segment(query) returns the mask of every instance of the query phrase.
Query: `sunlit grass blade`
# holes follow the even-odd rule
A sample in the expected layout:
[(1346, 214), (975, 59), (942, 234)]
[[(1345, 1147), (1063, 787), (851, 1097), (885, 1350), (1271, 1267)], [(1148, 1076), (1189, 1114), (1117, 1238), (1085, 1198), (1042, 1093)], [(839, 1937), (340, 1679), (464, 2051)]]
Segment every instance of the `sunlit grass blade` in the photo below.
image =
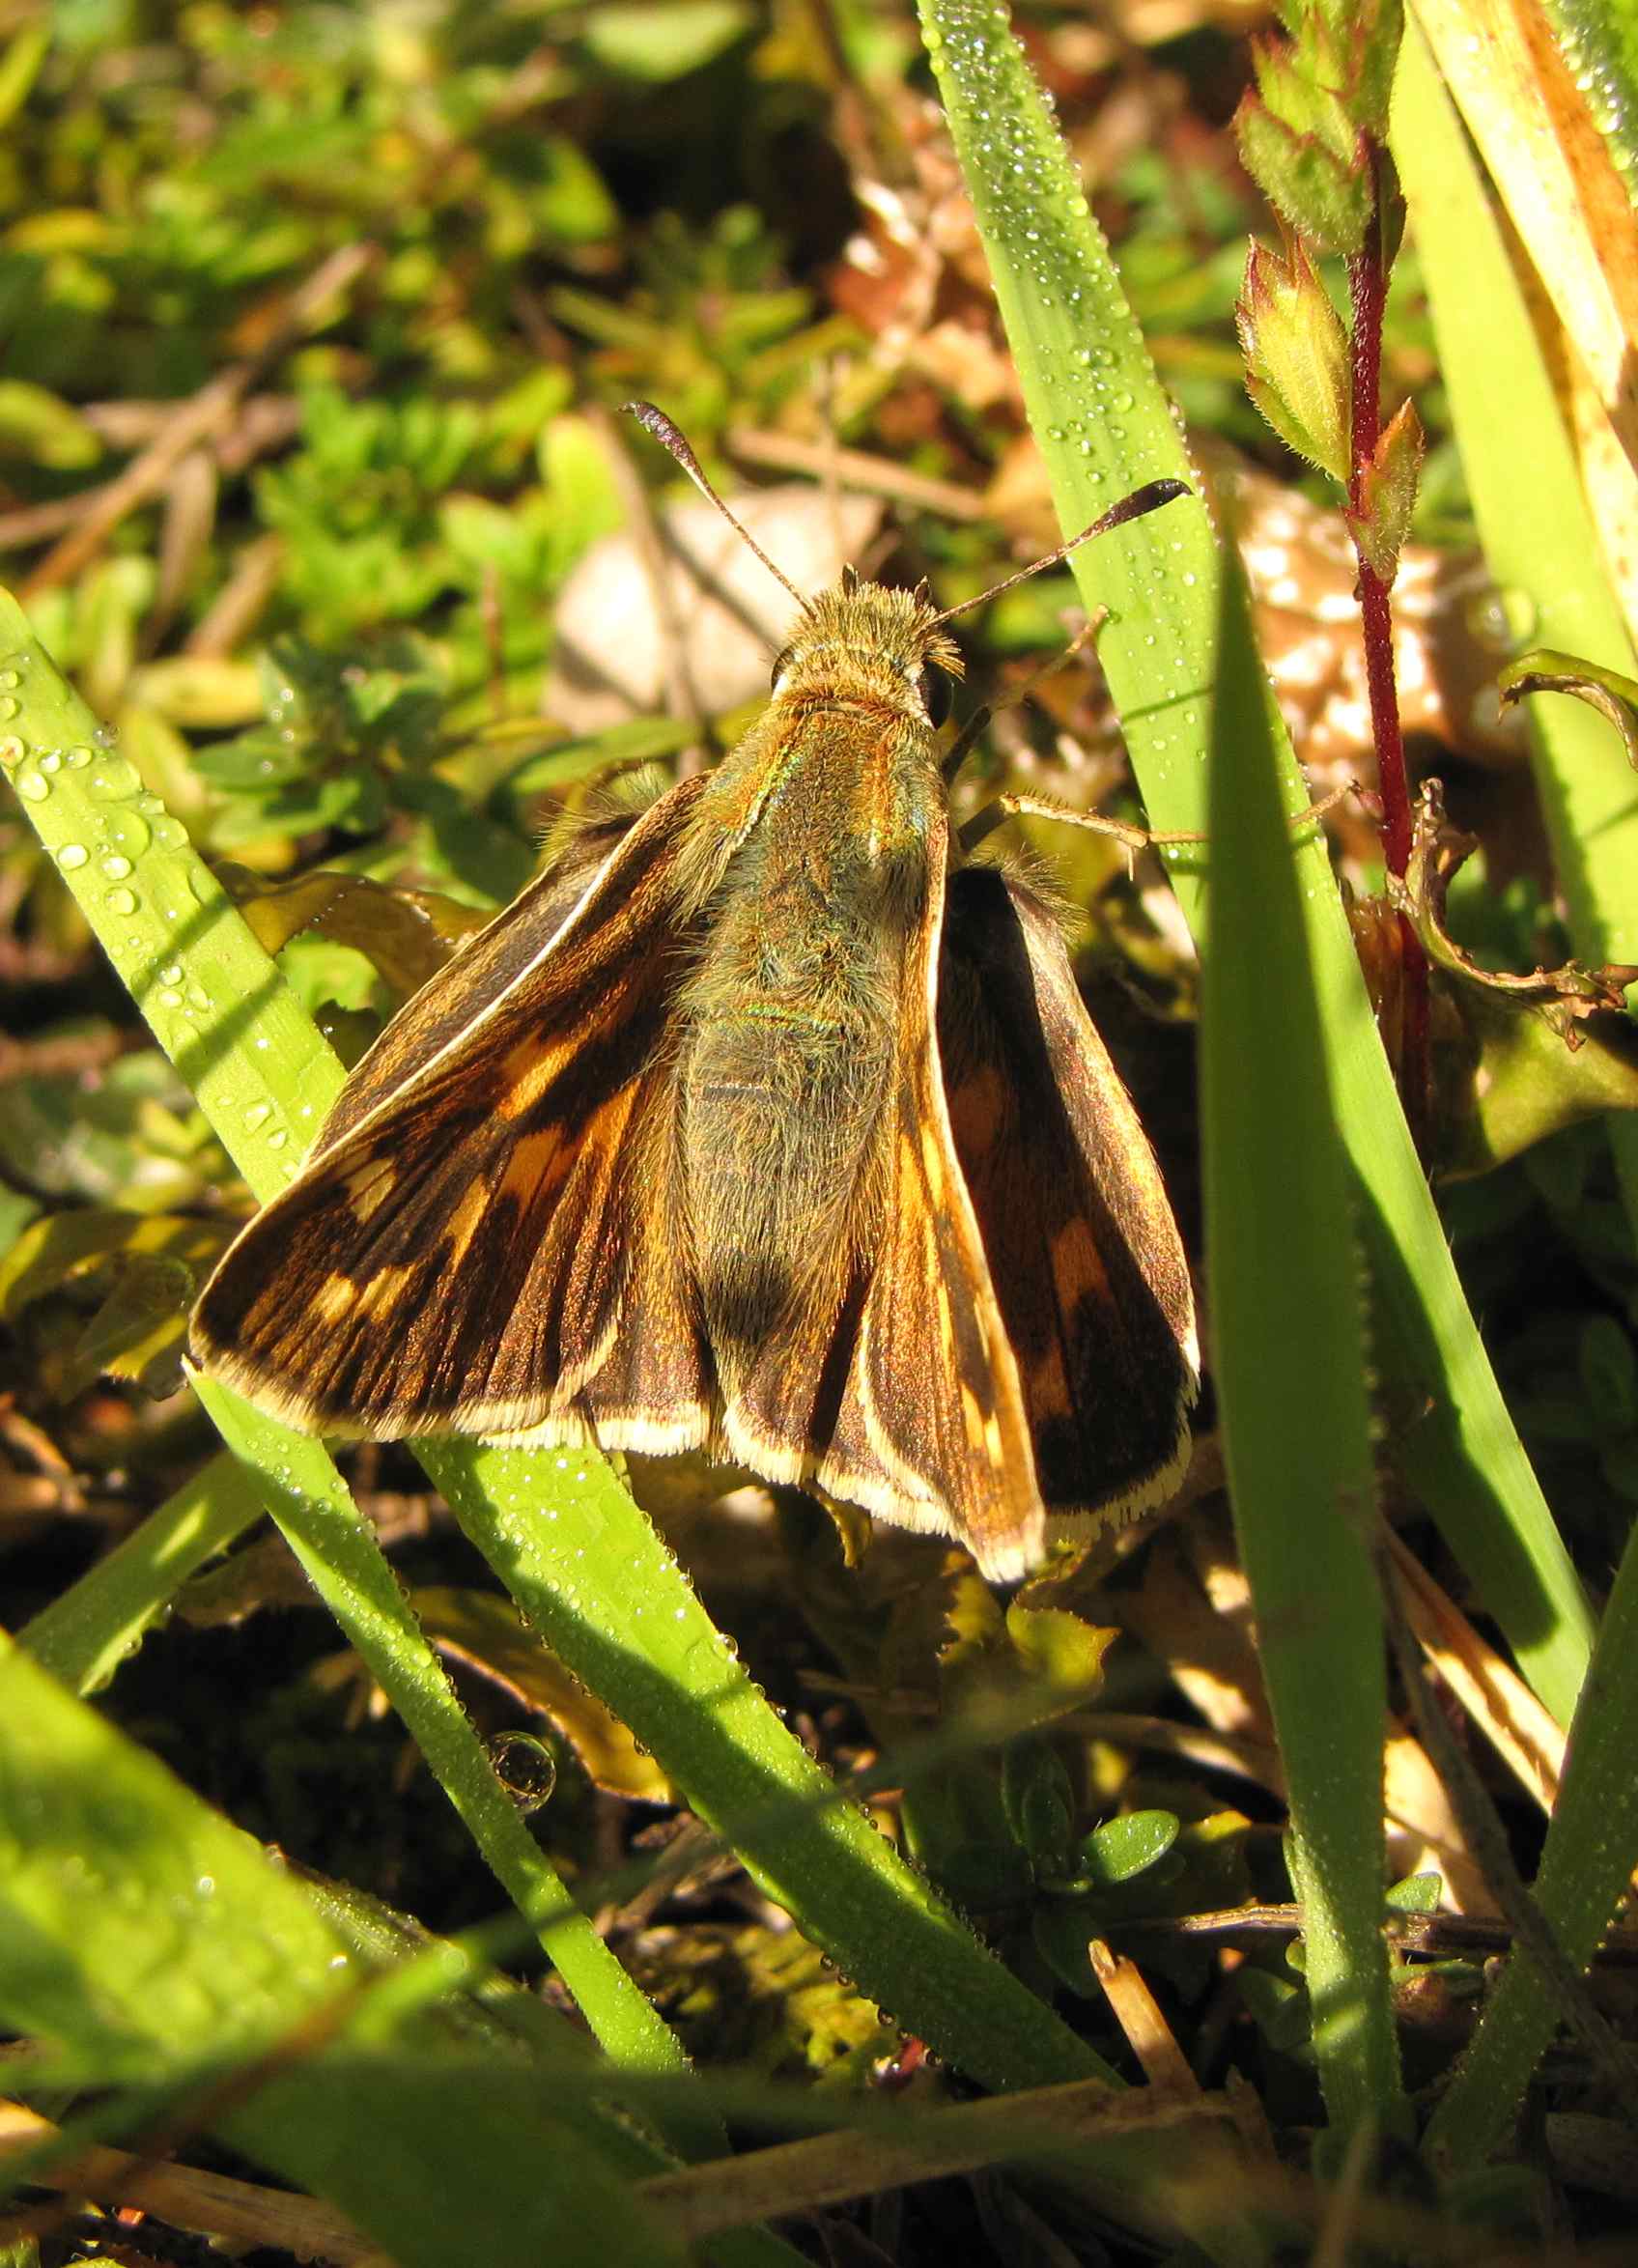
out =
[[(1636, 665), (1622, 614), (1599, 564), (1600, 553), (1553, 383), (1500, 228), (1457, 119), (1415, 23), (1408, 24), (1395, 93), (1394, 148), (1429, 294), (1442, 372), (1486, 563), (1498, 585), (1532, 616), (1522, 642), (1549, 646), (1631, 675)], [(1542, 695), (1526, 703), (1537, 777), (1576, 951), (1589, 962), (1638, 961), (1638, 784), (1606, 723), (1585, 705)], [(1630, 1218), (1638, 1227), (1638, 1124), (1614, 1117), (1609, 1127)]]
[[(1601, 1622), (1590, 1674), (1571, 1726), (1567, 1764), (1538, 1871), (1534, 1894), (1567, 1959), (1579, 1970), (1590, 1966), (1629, 1886), (1638, 1858), (1638, 1775), (1632, 1765), (1638, 1728), (1638, 1534), (1629, 1537)], [(1425, 2145), (1436, 2164), (1454, 2169), (1478, 2167), (1503, 2139), (1521, 2106), (1533, 2073), (1563, 2018), (1556, 1986), (1522, 1950), (1516, 1952), (1428, 2128)]]
[[(21, 802), (108, 954), (253, 1188), (266, 1198), (287, 1181), (341, 1082), (334, 1057), (175, 821), (97, 726), (7, 598), (0, 598), (0, 678), (20, 737), (0, 741), (0, 753)], [(675, 2039), (570, 1900), (517, 1812), (376, 1542), (323, 1448), (216, 1392), (213, 1410), (329, 1604), (408, 1723), (497, 1876), (554, 1939), (553, 1957), (590, 1996), (584, 2012), (613, 2053), (661, 2069), (683, 2065)], [(110, 1588), (100, 1630), (78, 1622), (74, 1657), (86, 1663), (121, 1643), (123, 1605)]]
[[(1530, 639), (1630, 674), (1634, 659), (1618, 606), (1605, 581), (1576, 463), (1528, 307), (1466, 140), (1419, 33), (1409, 27), (1396, 93), (1393, 138), (1430, 296), (1442, 368), (1486, 560), (1499, 584), (1534, 614)], [(1638, 1785), (1631, 1768), (1638, 1719), (1638, 1551), (1629, 1540), (1604, 1614), (1591, 1673), (1572, 1725), (1567, 1766), (1537, 1877), (1536, 1895), (1564, 1953), (1578, 1967), (1592, 1960), (1638, 1860)], [(1545, 695), (1530, 702), (1534, 759), (1577, 950), (1590, 960), (1638, 958), (1638, 791), (1613, 732), (1594, 711)], [(1504, 2136), (1559, 2019), (1553, 1984), (1522, 1953), (1515, 1957), (1428, 2130), (1427, 2149), (1443, 2166), (1476, 2167)], [(1609, 1131), (1631, 1219), (1638, 1220), (1638, 1127), (1613, 1119)]]
[[(469, 1533), (550, 1647), (643, 1738), (702, 1816), (727, 1838), (762, 1883), (860, 1988), (965, 2069), (998, 2089), (1114, 2074), (1043, 2004), (986, 1951), (926, 1881), (898, 1858), (865, 1816), (796, 1744), (694, 1598), (654, 1529), (632, 1522), (630, 1501), (605, 1465), (577, 1452), (511, 1450), (450, 1442), (426, 1445), (426, 1466)], [(853, 1923), (854, 1903), (874, 1877), (886, 1895), (881, 1937)], [(591, 1553), (586, 1541), (618, 1531), (620, 1553)]]
[(97, 1691), (139, 1646), (143, 1636), (164, 1614), (182, 1583), (264, 1516), (263, 1502), (240, 1460), (225, 1452), (208, 1462), (133, 1531), (32, 1619), (18, 1634), (20, 1643), (53, 1675), (82, 1694)]
[[(385, 1690), (499, 1880), (527, 1918), (610, 2056), (636, 2069), (680, 2070), (684, 2061), (678, 2042), (574, 1902), (499, 1782), (392, 1572), (321, 1443), (288, 1432), (209, 1379), (200, 1379), (197, 1391), (226, 1442), (257, 1474), (265, 1497), (310, 1580)], [(696, 2150), (708, 2140), (698, 2128), (689, 2138)]]
[[(190, 2088), (191, 2121), (222, 2128), (265, 2164), (342, 2204), (410, 2268), (466, 2256), (500, 2256), (517, 2227), (545, 2220), (576, 2258), (568, 2225), (596, 2196), (600, 2258), (670, 2259), (611, 2170), (630, 2155), (624, 2133), (583, 2086), (562, 2086), (563, 2148), (521, 2147), (516, 2119), (498, 2119), (469, 2083), (439, 2087), (428, 2042), (407, 2031), (369, 2090), (325, 2077), (325, 2044), (362, 1980), (296, 1881), (137, 1747), (60, 1688), (19, 1647), (0, 1649), (0, 2009), (8, 2029), (60, 2044), (106, 2084), (184, 2083), (192, 2066), (210, 2066), (216, 2084)], [(235, 2072), (267, 2057), (268, 2086), (247, 2090)], [(565, 2060), (581, 2066), (584, 2049), (565, 2031)], [(402, 2093), (420, 2116), (394, 2115)], [(607, 2153), (597, 2143), (599, 2122), (609, 2126)]]
[(1257, 1602), (1260, 1653), (1287, 1783), (1315, 2055), (1333, 2127), (1345, 2136), (1393, 2128), (1403, 2115), (1381, 1924), (1385, 1870), (1381, 1742), (1387, 1704), (1382, 1618), (1372, 1561), (1375, 1499), (1360, 1259), (1352, 1226), (1351, 1178), (1337, 1124), (1262, 674), (1254, 666), (1244, 581), (1233, 570), (1224, 578), (1225, 627), (1211, 754), (1212, 934), (1203, 971), (1201, 1094), (1208, 1273), (1228, 1474), (1241, 1551)]
[[(1357, 1218), (1382, 1319), (1375, 1350), (1384, 1374), (1427, 1411), (1403, 1443), (1414, 1481), (1543, 1701), (1566, 1722), (1585, 1669), (1592, 1626), (1583, 1595), (1510, 1417), (1470, 1315), (1392, 1084), (1322, 843), (1292, 850), (1322, 1014), (1336, 1109), (1357, 1185)], [(1016, 43), (984, 0), (921, 0), (921, 17), (990, 261), (1031, 422), (1065, 529), (1083, 525), (1114, 496), (1159, 475), (1192, 476), (1185, 449), (1065, 151)], [(1114, 609), (1098, 647), (1153, 825), (1169, 833), (1204, 827), (1210, 692), (1218, 672), (1219, 559), (1204, 515), (1184, 502), (1089, 547), (1072, 562), (1086, 599)], [(1184, 848), (1167, 859), (1182, 910), (1206, 947), (1205, 859)], [(1294, 811), (1308, 800), (1279, 723), (1271, 722), (1284, 801)], [(1259, 1076), (1260, 1050), (1244, 1074)]]

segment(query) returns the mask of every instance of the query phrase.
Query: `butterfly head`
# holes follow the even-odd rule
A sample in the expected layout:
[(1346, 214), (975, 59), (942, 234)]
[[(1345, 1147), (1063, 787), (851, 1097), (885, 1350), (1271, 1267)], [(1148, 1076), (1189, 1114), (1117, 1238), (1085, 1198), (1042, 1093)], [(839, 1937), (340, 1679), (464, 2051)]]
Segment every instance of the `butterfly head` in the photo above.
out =
[(937, 730), (948, 717), (953, 683), (963, 675), (962, 656), (952, 638), (942, 628), (926, 591), (892, 589), (861, 579), (850, 568), (837, 585), (807, 602), (792, 638), (774, 662), (772, 679), (775, 697), (797, 708), (869, 707), (910, 724)]

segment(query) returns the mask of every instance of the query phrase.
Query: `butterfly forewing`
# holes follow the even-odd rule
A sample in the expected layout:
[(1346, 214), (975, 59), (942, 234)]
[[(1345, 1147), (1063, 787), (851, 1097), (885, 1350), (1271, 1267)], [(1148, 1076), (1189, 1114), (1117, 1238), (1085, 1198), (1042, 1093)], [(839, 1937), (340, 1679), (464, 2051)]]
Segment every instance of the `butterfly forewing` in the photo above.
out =
[[(291, 1421), (329, 1431), (394, 1436), (449, 1427), (477, 1432), (523, 1431), (564, 1410), (607, 1357), (627, 1303), (638, 1252), (654, 1250), (667, 1078), (661, 1037), (688, 955), (674, 910), (671, 870), (699, 783), (688, 781), (635, 822), (564, 920), (523, 953), (519, 922), (504, 916), (411, 1003), (389, 1075), (366, 1058), (303, 1173), (237, 1240), (207, 1288), (194, 1317), (194, 1350), (218, 1375)], [(706, 1384), (696, 1348), (670, 1349), (671, 1393), (691, 1406), (696, 1439)], [(656, 1290), (660, 1314), (681, 1315), (678, 1299)]]
[(895, 1091), (884, 1100), (875, 1156), (860, 1159), (860, 1225), (838, 1297), (827, 1252), (810, 1256), (816, 1302), (786, 1346), (771, 1346), (728, 1413), (728, 1437), (747, 1449), (803, 1437), (812, 1444), (807, 1468), (830, 1492), (904, 1524), (960, 1537), (993, 1576), (1015, 1577), (1039, 1555), (1042, 1520), (1018, 1379), (991, 1288), (976, 1224), (951, 1142), (931, 1022), (944, 889), (942, 844), (934, 840), (920, 915), (907, 942)]

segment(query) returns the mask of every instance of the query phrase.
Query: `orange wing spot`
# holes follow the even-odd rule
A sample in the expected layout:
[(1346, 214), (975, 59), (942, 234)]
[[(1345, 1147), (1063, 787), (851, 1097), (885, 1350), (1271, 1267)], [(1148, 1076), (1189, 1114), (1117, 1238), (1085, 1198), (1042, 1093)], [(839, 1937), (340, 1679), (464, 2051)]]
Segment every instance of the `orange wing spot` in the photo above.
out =
[(1049, 1420), (1070, 1420), (1076, 1413), (1059, 1349), (1055, 1341), (1049, 1351), (1027, 1363), (1020, 1355), (1021, 1379), (1031, 1421), (1037, 1425)]
[(418, 1272), (413, 1263), (397, 1263), (382, 1268), (357, 1290), (356, 1312), (359, 1317), (375, 1320), (390, 1318), (402, 1307), (405, 1287)]
[(946, 1202), (946, 1180), (944, 1160), (940, 1144), (933, 1128), (923, 1125), (920, 1130), (920, 1152), (922, 1169), (926, 1178), (930, 1198), (935, 1207), (942, 1207)]
[(942, 1351), (953, 1359), (956, 1347), (956, 1341), (953, 1315), (948, 1289), (942, 1277), (934, 1278), (934, 1285), (939, 1325), (939, 1345)]
[(468, 1186), (450, 1217), (444, 1235), (449, 1248), (447, 1264), (452, 1269), (463, 1262), (471, 1243), (491, 1205), (491, 1192), (483, 1181), (477, 1178)]
[(1108, 1274), (1094, 1236), (1085, 1219), (1075, 1215), (1064, 1222), (1052, 1235), (1051, 1249), (1053, 1272), (1061, 1310), (1069, 1315), (1088, 1295), (1106, 1303), (1111, 1297)]
[(373, 1157), (353, 1168), (343, 1177), (342, 1186), (354, 1220), (365, 1226), (394, 1194), (398, 1179), (397, 1166), (389, 1156)]
[(999, 1432), (993, 1415), (985, 1413), (973, 1390), (962, 1380), (959, 1388), (964, 1431), (969, 1449), (975, 1458), (982, 1458), (990, 1466), (999, 1465), (1002, 1454)]
[(958, 1133), (959, 1145), (967, 1156), (987, 1156), (1003, 1127), (1008, 1108), (1007, 1087), (997, 1071), (986, 1064), (963, 1081), (949, 1099), (951, 1117)]
[(542, 1045), (532, 1035), (506, 1050), (495, 1068), (497, 1116), (513, 1120), (532, 1111), (562, 1067), (559, 1050)]
[(508, 1152), (496, 1195), (513, 1197), (524, 1212), (562, 1181), (574, 1158), (574, 1146), (564, 1140), (562, 1128), (548, 1126), (519, 1139)]

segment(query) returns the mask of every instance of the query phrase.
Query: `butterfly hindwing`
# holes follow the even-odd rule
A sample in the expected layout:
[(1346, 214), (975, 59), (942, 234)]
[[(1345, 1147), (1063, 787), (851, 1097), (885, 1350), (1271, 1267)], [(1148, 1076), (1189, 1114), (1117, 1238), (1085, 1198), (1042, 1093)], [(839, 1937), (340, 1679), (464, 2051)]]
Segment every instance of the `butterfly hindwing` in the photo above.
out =
[(999, 867), (974, 864), (953, 876), (941, 987), (939, 1032), (955, 1148), (974, 1206), (1006, 1336), (1016, 1357), (1042, 1497), (1050, 1515), (1133, 1513), (1160, 1499), (1179, 1475), (1187, 1451), (1186, 1414), (1198, 1389), (1198, 1355), (1189, 1272), (1173, 1219), (1137, 1113), (1080, 998), (1057, 919), (1027, 885)]

